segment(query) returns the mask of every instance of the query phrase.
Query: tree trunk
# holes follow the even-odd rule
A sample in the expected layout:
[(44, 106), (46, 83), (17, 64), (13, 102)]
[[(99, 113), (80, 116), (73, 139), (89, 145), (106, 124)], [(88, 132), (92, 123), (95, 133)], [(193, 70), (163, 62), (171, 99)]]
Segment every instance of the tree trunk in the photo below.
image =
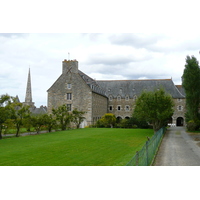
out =
[(16, 137), (19, 137), (19, 128), (17, 128)]

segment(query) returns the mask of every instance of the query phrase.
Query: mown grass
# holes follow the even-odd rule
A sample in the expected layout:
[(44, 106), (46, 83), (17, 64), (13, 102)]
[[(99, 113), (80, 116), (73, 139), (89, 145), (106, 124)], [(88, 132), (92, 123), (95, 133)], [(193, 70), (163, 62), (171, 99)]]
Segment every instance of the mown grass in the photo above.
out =
[(6, 139), (0, 140), (0, 165), (3, 166), (123, 166), (127, 164), (134, 155), (136, 151), (140, 150), (146, 141), (147, 137), (151, 137), (153, 134), (153, 130), (149, 129), (101, 129), (90, 128), (86, 129), (82, 129), (49, 133), (27, 136), (16, 138), (15, 137)]

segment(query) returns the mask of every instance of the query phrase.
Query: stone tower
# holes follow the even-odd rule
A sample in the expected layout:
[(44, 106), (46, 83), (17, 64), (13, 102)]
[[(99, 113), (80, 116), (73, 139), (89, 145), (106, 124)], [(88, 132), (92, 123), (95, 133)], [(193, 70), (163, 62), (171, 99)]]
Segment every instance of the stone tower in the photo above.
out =
[(29, 70), (28, 75), (27, 86), (26, 91), (25, 102), (22, 104), (27, 105), (31, 107), (34, 107), (34, 102), (32, 102), (32, 95), (31, 82), (30, 67)]

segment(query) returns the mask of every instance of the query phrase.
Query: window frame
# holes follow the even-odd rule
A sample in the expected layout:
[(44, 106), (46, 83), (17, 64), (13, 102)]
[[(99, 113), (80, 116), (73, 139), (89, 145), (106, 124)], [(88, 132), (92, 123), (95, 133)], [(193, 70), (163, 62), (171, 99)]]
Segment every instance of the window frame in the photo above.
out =
[(72, 93), (67, 93), (66, 96), (66, 100), (71, 101), (72, 99)]

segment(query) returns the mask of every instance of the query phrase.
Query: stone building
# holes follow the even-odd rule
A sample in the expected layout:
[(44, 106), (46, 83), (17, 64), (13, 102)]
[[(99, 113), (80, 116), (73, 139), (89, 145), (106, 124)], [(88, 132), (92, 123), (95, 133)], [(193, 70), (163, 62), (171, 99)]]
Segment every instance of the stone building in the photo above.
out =
[(185, 122), (185, 99), (184, 92), (181, 86), (176, 86), (171, 79), (140, 80), (111, 80), (107, 81), (103, 80), (95, 80), (90, 77), (82, 72), (78, 68), (78, 61), (74, 60), (64, 60), (62, 63), (62, 73), (52, 86), (48, 90), (48, 112), (50, 113), (52, 109), (64, 104), (68, 106), (69, 110), (77, 109), (86, 112), (85, 117), (86, 118), (82, 125), (84, 127), (95, 123), (99, 119), (106, 113), (113, 113), (119, 120), (131, 117), (133, 112), (134, 106), (136, 100), (144, 90), (151, 91), (155, 89), (164, 88), (166, 92), (170, 94), (173, 98), (175, 104), (174, 113), (170, 123), (175, 124), (178, 126), (183, 126)]
[[(32, 95), (31, 80), (31, 76), (30, 69), (29, 69), (27, 82), (26, 93), (25, 98), (25, 102), (23, 102), (23, 105), (26, 105), (30, 107), (29, 109), (32, 114), (43, 114), (47, 113), (47, 107), (42, 105), (43, 106), (41, 106), (38, 108), (36, 107), (34, 102), (32, 100)], [(19, 97), (18, 99), (18, 95), (17, 98), (18, 102), (20, 102)]]

